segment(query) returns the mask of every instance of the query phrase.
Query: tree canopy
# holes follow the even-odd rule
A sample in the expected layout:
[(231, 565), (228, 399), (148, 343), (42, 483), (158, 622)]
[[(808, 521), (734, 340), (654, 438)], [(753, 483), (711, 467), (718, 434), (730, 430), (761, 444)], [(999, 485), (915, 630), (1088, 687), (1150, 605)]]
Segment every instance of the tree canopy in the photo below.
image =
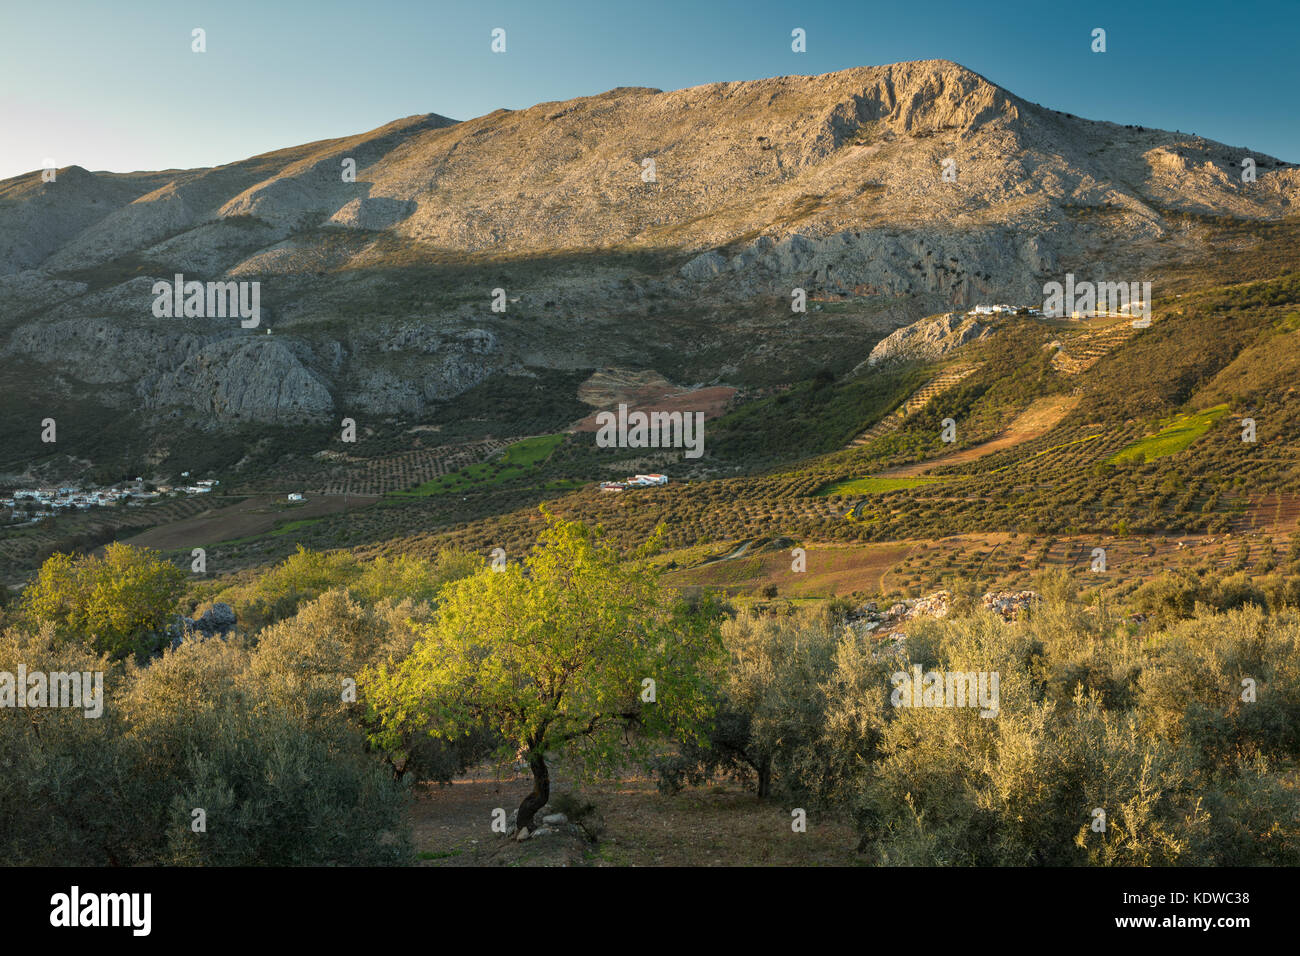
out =
[(163, 628), (169, 616), (175, 612), (184, 579), (184, 571), (152, 552), (116, 542), (108, 544), (103, 556), (56, 554), (45, 561), (35, 581), (24, 591), (22, 610), (34, 625), (51, 624), (60, 638), (87, 642), (96, 651), (119, 658), (144, 648), (142, 642)]
[(629, 758), (648, 734), (627, 734), (630, 727), (650, 732), (675, 727), (683, 734), (700, 725), (708, 712), (700, 664), (718, 650), (716, 631), (707, 612), (692, 611), (661, 588), (656, 570), (636, 558), (625, 561), (601, 539), (599, 529), (549, 516), (538, 546), (522, 563), (483, 569), (444, 588), (439, 608), (409, 658), (398, 667), (369, 674), (367, 691), (381, 723), (380, 739), (413, 722), (445, 740), (458, 739), (487, 723), (503, 739), (502, 756), (526, 759), (533, 773), (534, 789), (520, 806), (518, 827), (527, 827), (549, 796), (548, 753), (563, 752), (586, 772), (608, 771)]

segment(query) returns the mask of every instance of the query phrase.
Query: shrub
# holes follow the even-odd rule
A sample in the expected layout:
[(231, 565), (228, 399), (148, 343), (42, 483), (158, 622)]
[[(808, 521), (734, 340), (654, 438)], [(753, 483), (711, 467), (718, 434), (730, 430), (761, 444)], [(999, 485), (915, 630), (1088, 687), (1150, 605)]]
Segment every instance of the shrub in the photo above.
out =
[[(861, 669), (865, 659), (858, 639), (847, 633), (844, 637), (821, 616), (805, 612), (775, 616), (747, 611), (724, 623), (721, 634), (728, 659), (714, 674), (713, 721), (704, 739), (677, 739), (675, 754), (659, 756), (652, 765), (661, 790), (675, 793), (686, 781), (697, 785), (721, 773), (754, 783), (760, 799), (776, 791), (810, 793), (827, 790), (821, 763), (837, 760), (844, 751), (822, 743), (830, 710), (833, 724), (830, 732), (842, 747), (846, 738), (870, 740), (874, 723), (869, 704), (845, 698), (862, 689)], [(869, 666), (864, 670), (873, 677), (883, 676)]]
[[(84, 670), (104, 672), (105, 695), (113, 703), (95, 720), (67, 708), (33, 708), (23, 718), (0, 720), (0, 841), (6, 859), (19, 864), (84, 866), (198, 864), (242, 865), (367, 864), (403, 862), (409, 855), (409, 842), (403, 830), (405, 791), (367, 748), (364, 732), (342, 714), (287, 707), (274, 688), (288, 686), (292, 677), (257, 663), (258, 651), (237, 640), (188, 643), (144, 666), (116, 665), (77, 642), (53, 643), (49, 626), (35, 635), (12, 629), (0, 637), (0, 670)], [(196, 808), (204, 811), (206, 830), (195, 832)]]
[(184, 574), (179, 568), (156, 556), (154, 552), (114, 542), (108, 545), (103, 556), (55, 554), (44, 562), (35, 581), (24, 591), (22, 613), (33, 628), (50, 625), (59, 641), (86, 641), (95, 650), (119, 659), (132, 652), (147, 653), (156, 649), (160, 634), (169, 616), (175, 612)]

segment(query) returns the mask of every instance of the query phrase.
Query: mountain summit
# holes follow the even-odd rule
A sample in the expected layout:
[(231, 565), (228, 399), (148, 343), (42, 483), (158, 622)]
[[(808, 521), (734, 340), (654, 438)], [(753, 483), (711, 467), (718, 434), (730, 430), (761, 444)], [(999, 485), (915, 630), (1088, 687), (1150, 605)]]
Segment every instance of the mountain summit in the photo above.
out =
[[(1, 275), (39, 266), (52, 270), (85, 268), (131, 252), (193, 254), (219, 244), (230, 251), (211, 263), (237, 272), (310, 268), (321, 252), (294, 241), (272, 253), (247, 246), (274, 236), (277, 243), (308, 224), (381, 232), (404, 244), (462, 253), (634, 247), (708, 248), (747, 236), (936, 224), (969, 227), (996, 221), (1050, 232), (1065, 205), (1106, 207), (1124, 219), (1125, 231), (1157, 236), (1162, 210), (1173, 209), (1251, 217), (1275, 217), (1293, 209), (1300, 194), (1300, 173), (1271, 157), (1184, 134), (1084, 120), (1030, 104), (953, 62), (934, 60), (664, 91), (630, 88), (457, 122), (435, 114), (402, 119), (360, 135), (288, 148), (213, 169), (96, 175), (72, 166), (48, 185), (35, 173), (0, 184)], [(222, 222), (244, 216), (262, 226), (239, 243)], [(373, 262), (375, 249), (357, 256), (329, 256), (335, 266)], [(1250, 156), (1258, 166), (1258, 182), (1241, 183), (1241, 161)], [(343, 161), (355, 162), (356, 182), (343, 181)]]

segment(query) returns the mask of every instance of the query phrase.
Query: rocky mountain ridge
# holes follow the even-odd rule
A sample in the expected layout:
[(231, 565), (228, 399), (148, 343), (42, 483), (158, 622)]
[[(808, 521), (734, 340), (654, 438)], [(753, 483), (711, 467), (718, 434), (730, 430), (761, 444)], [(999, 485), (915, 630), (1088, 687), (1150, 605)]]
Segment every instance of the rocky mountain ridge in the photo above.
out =
[[(1045, 279), (1072, 269), (1149, 279), (1168, 260), (1199, 250), (1197, 237), (1170, 218), (1181, 213), (1267, 219), (1293, 214), (1300, 199), (1300, 169), (1260, 154), (1184, 134), (1083, 120), (1031, 104), (955, 63), (925, 61), (670, 91), (630, 88), (457, 122), (436, 114), (409, 117), (364, 134), (292, 147), (212, 169), (112, 174), (67, 167), (46, 183), (38, 172), (0, 182), (0, 358), (48, 372), (49, 385), (158, 419), (178, 418), (202, 424), (318, 420), (341, 413), (417, 416), (502, 372), (610, 366), (653, 368), (682, 384), (731, 384), (750, 375), (792, 376), (827, 356), (848, 356), (851, 368), (889, 331), (924, 316), (982, 301), (1034, 302)], [(150, 311), (153, 283), (176, 275), (261, 283), (263, 324), (249, 331), (230, 319), (157, 319)], [(788, 304), (796, 286), (820, 303), (844, 303), (848, 313), (793, 319)], [(1241, 182), (1240, 164), (1247, 155), (1257, 163), (1257, 181)], [(504, 314), (489, 308), (498, 287), (510, 302)]]

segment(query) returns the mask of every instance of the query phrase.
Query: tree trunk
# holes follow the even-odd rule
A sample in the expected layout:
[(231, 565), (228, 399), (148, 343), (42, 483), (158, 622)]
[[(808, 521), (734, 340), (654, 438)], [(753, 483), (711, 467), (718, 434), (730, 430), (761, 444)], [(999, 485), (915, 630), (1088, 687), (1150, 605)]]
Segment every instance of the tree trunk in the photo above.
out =
[(516, 825), (521, 830), (525, 828), (534, 829), (534, 815), (545, 806), (549, 799), (549, 773), (542, 751), (529, 751), (528, 760), (533, 775), (534, 785), (532, 790), (521, 803), (518, 811)]
[(771, 779), (771, 769), (770, 762), (765, 761), (757, 768), (758, 782), (758, 799), (764, 799), (770, 795)]

